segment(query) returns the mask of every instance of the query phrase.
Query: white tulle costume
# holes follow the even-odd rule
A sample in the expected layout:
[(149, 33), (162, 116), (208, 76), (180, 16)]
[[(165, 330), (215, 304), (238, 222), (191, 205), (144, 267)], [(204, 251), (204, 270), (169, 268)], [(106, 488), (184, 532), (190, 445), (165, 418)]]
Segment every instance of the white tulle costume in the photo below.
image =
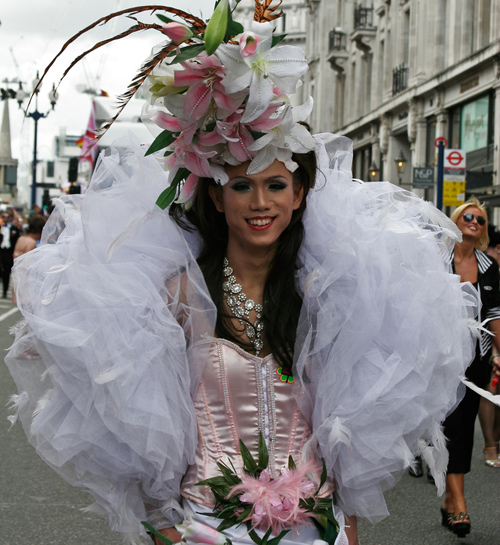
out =
[[(154, 202), (166, 184), (166, 175), (155, 157), (144, 158), (145, 148), (124, 142), (102, 154), (87, 194), (60, 198), (43, 234), (41, 247), (18, 258), (14, 270), (18, 304), (25, 321), (16, 329), (16, 339), (6, 361), (18, 386), (12, 421), (19, 417), (38, 454), (70, 483), (88, 488), (96, 499), (95, 509), (107, 514), (112, 529), (123, 533), (131, 544), (147, 538), (140, 522), (146, 519), (145, 501), (154, 500), (165, 518), (178, 522), (179, 485), (194, 457), (197, 441), (197, 426), (192, 400), (203, 372), (203, 357), (191, 358), (191, 346), (214, 333), (216, 313), (196, 261), (199, 244), (198, 236), (184, 232)], [(473, 356), (475, 341), (469, 327), (476, 299), (450, 270), (445, 257), (459, 234), (455, 226), (427, 202), (389, 183), (361, 183), (350, 179), (351, 148), (348, 139), (326, 135), (316, 136), (319, 167), (315, 189), (309, 193), (304, 220), (305, 234), (297, 280), (304, 301), (295, 344), (296, 388), (306, 384), (309, 394), (298, 401), (313, 430), (304, 450), (323, 456), (336, 488), (334, 501), (343, 511), (376, 521), (388, 515), (383, 495), (417, 454), (423, 454), (433, 467), (437, 483), (442, 485), (447, 455), (439, 425), (456, 402), (459, 380)], [(40, 357), (28, 359), (34, 348)]]

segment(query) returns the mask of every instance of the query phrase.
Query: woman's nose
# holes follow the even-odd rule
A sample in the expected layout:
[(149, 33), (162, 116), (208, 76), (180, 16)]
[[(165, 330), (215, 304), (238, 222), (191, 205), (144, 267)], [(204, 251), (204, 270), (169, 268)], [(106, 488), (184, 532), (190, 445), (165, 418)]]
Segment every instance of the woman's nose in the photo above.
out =
[(265, 188), (256, 188), (253, 193), (253, 197), (251, 203), (251, 209), (256, 210), (264, 210), (270, 207), (268, 195)]

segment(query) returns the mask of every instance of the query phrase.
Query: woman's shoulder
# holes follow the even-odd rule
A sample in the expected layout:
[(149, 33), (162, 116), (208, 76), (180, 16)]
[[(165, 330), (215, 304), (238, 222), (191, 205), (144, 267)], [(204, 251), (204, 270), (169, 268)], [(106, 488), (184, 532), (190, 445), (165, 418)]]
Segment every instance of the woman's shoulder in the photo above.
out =
[(483, 274), (490, 269), (493, 271), (498, 271), (499, 266), (495, 259), (490, 256), (484, 252), (478, 249), (474, 250), (478, 265), (479, 273)]

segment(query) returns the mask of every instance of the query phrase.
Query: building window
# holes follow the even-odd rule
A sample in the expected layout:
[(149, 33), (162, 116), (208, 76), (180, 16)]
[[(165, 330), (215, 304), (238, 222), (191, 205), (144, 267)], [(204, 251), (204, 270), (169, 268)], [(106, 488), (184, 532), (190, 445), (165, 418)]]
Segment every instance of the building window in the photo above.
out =
[(405, 64), (401, 64), (401, 65), (393, 69), (393, 96), (407, 89), (408, 85), (408, 73), (409, 69)]
[(484, 95), (474, 100), (456, 107), (450, 113), (450, 147), (466, 151), (466, 165), (467, 195), (476, 192), (480, 193), (491, 186), (493, 182), (493, 145), (495, 128), (493, 123), (494, 113), (494, 100), (492, 95)]
[(336, 29), (329, 32), (329, 52), (340, 51), (346, 51), (346, 34), (340, 30)]
[(369, 28), (373, 27), (373, 7), (368, 8), (360, 5), (355, 5), (355, 13), (354, 20), (355, 18), (354, 24), (355, 30), (362, 28)]
[(467, 104), (462, 107), (460, 138), (461, 144), (460, 148), (468, 152), (477, 150), (486, 147), (488, 144), (489, 121), (488, 123), (489, 113), (489, 97), (485, 96)]
[(53, 178), (55, 174), (55, 165), (54, 161), (47, 161), (47, 167), (46, 174), (48, 178)]
[(6, 168), (5, 183), (10, 186), (15, 186), (17, 183), (17, 167), (15, 166), (7, 166)]

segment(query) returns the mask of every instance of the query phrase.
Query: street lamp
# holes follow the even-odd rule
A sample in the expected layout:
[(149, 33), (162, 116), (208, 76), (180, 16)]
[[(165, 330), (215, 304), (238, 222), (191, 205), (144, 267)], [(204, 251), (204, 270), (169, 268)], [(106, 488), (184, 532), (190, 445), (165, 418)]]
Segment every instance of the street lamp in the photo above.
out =
[(369, 175), (370, 181), (374, 181), (378, 178), (380, 170), (379, 169), (374, 161), (373, 160), (369, 167)]
[[(38, 109), (38, 95), (40, 91), (39, 81), (40, 83), (39, 72), (33, 82), (33, 92), (35, 100), (35, 110), (31, 112), (25, 111), (25, 116), (34, 119), (34, 137), (33, 154), (32, 177), (32, 183), (31, 202), (32, 206), (36, 204), (36, 194), (37, 184), (36, 180), (37, 170), (37, 146), (38, 124), (38, 120), (45, 118), (49, 115), (50, 111), (54, 110), (58, 98), (58, 94), (54, 85), (48, 96), (51, 106), (51, 110), (48, 110), (47, 113), (41, 113)], [(22, 88), (22, 83), (20, 83), (16, 96), (20, 109), (22, 106), (23, 102), (27, 95)]]
[(398, 174), (399, 181), (401, 186), (401, 179), (403, 174), (404, 174), (407, 162), (402, 150), (400, 150), (400, 152), (399, 156), (394, 159), (396, 166)]

